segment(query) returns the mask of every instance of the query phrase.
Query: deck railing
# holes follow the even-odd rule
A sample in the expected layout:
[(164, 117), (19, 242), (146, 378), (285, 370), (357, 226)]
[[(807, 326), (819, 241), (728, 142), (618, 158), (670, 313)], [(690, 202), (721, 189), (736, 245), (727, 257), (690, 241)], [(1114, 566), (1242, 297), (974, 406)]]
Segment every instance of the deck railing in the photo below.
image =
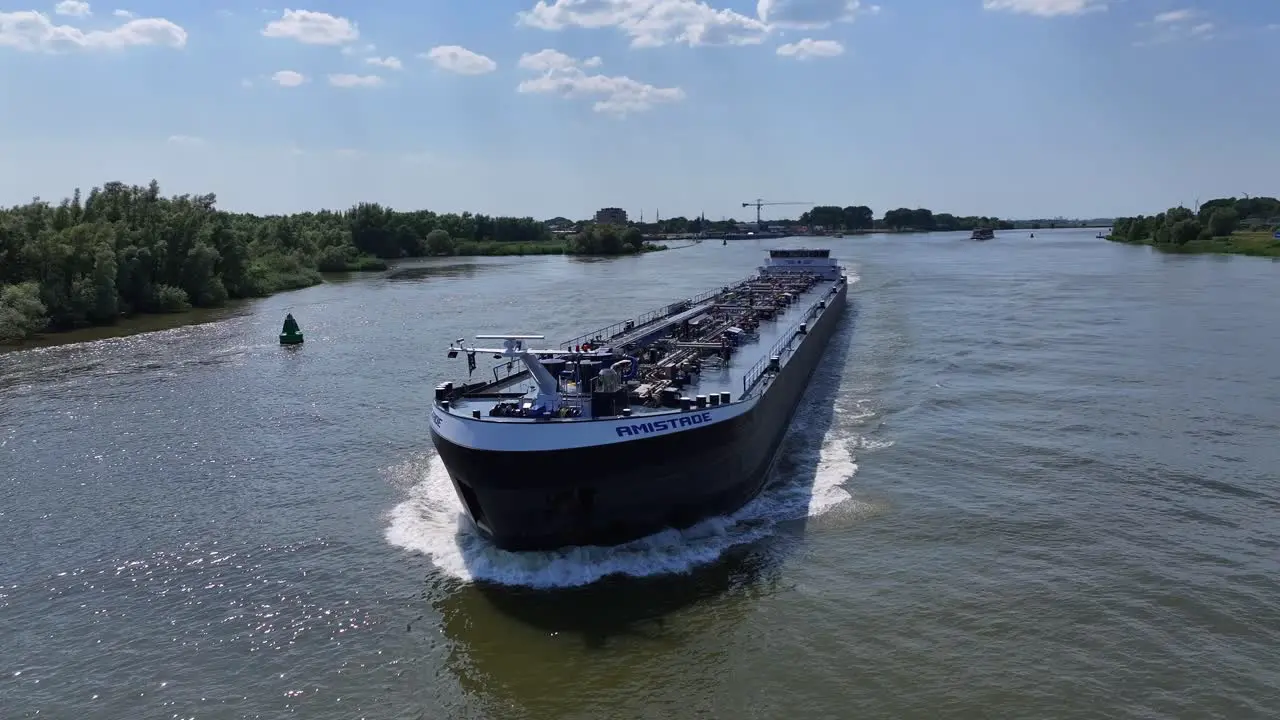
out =
[(514, 359), (504, 361), (495, 365), (492, 369), (495, 383), (523, 373), (528, 372), (522, 363), (518, 363)]
[(825, 309), (824, 304), (829, 300), (829, 296), (825, 296), (816, 301), (807, 309), (800, 320), (778, 339), (769, 351), (747, 371), (743, 378), (743, 400), (756, 389), (759, 380), (766, 374), (770, 362), (773, 357), (777, 356), (781, 363), (785, 363), (788, 355), (794, 350), (794, 345), (801, 325), (808, 323)]
[(608, 342), (619, 336), (658, 322), (713, 298), (725, 290), (750, 280), (757, 276), (753, 274), (736, 282), (710, 290), (695, 296), (677, 301), (656, 309), (648, 311), (631, 319), (621, 321), (581, 335), (561, 343), (559, 348), (568, 350), (579, 344), (599, 338), (603, 342)]

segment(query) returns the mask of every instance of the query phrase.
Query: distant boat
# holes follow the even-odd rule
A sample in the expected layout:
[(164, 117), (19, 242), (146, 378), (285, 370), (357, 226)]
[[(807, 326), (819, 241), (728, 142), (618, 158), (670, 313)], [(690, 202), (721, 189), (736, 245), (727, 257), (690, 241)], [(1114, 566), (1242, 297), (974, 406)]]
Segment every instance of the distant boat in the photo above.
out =
[(994, 230), (989, 228), (978, 228), (973, 231), (970, 239), (975, 240), (987, 240), (994, 239)]

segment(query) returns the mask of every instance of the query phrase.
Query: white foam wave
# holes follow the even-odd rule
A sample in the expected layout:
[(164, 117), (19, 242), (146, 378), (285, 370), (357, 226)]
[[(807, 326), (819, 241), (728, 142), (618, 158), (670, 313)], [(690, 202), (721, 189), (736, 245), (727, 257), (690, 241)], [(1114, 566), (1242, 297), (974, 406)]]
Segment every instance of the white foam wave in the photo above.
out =
[(389, 544), (427, 556), (440, 572), (462, 581), (482, 580), (504, 584), (543, 588), (585, 585), (612, 574), (644, 576), (685, 572), (714, 560), (730, 547), (758, 540), (772, 533), (780, 522), (820, 515), (852, 498), (843, 486), (858, 470), (849, 446), (853, 438), (832, 429), (817, 448), (817, 466), (802, 447), (792, 451), (791, 464), (809, 468), (804, 474), (812, 473), (812, 483), (798, 473), (786, 471), (776, 472), (774, 482), (757, 498), (732, 516), (711, 518), (683, 531), (669, 530), (619, 546), (568, 548), (550, 552), (512, 553), (499, 550), (478, 535), (462, 510), (441, 459), (433, 454), (393, 470), (412, 483), (407, 499), (391, 510), (385, 536)]

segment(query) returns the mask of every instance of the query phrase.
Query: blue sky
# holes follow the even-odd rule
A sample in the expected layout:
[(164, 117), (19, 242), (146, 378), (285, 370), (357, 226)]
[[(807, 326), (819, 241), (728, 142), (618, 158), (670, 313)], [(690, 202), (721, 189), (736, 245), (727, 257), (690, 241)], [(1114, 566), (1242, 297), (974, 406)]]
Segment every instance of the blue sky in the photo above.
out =
[(839, 0), (448, 0), (311, 1), (286, 7), (254, 2), (119, 0), (120, 4), (0, 1), (0, 204), (59, 198), (113, 179), (142, 184), (154, 176), (166, 192), (215, 192), (226, 209), (269, 213), (346, 206), (365, 199), (405, 208), (583, 218), (600, 206), (622, 206), (632, 213), (748, 217), (740, 202), (755, 199), (870, 205), (878, 213), (899, 206), (1008, 217), (1129, 215), (1222, 195), (1280, 194), (1280, 92), (1275, 85), (1280, 4), (1258, 0), (886, 0), (877, 5)]

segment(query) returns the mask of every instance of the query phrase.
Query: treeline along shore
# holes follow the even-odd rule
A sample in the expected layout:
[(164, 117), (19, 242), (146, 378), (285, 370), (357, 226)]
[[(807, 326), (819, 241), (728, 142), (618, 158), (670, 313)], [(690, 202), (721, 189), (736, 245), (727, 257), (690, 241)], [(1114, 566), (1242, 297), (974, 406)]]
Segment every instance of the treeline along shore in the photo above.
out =
[[(763, 222), (767, 227), (785, 232), (898, 233), (916, 233), (962, 231), (970, 231), (977, 228), (1014, 229), (1016, 223), (991, 216), (959, 216), (923, 208), (912, 209), (900, 208), (886, 211), (882, 218), (876, 218), (873, 209), (864, 205), (850, 206), (818, 205), (804, 212), (797, 218), (771, 219)], [(721, 220), (677, 216), (648, 222), (628, 223), (648, 235), (657, 236), (696, 234), (702, 233), (721, 234), (738, 232), (745, 226), (755, 227), (754, 221), (744, 221), (732, 218)], [(558, 217), (547, 221), (554, 228), (571, 229), (582, 225), (567, 218)], [(1043, 221), (1046, 227), (1051, 226), (1053, 221)], [(1039, 229), (1041, 223), (1027, 224)]]
[(645, 241), (636, 228), (586, 225), (573, 233), (554, 235), (545, 223), (530, 218), (496, 217), (468, 213), (400, 212), (374, 204), (361, 204), (345, 211), (308, 212), (284, 216), (261, 216), (218, 210), (214, 194), (163, 197), (157, 182), (145, 187), (113, 182), (54, 204), (38, 199), (25, 205), (0, 210), (0, 343), (16, 343), (39, 333), (110, 324), (133, 314), (179, 312), (195, 307), (219, 307), (231, 299), (261, 297), (322, 282), (320, 272), (385, 270), (389, 259), (430, 256), (555, 254), (622, 255), (665, 249)]
[(1280, 238), (1276, 238), (1276, 230), (1280, 225), (1280, 201), (1273, 197), (1218, 198), (1204, 203), (1194, 210), (1177, 206), (1152, 216), (1117, 218), (1108, 239), (1119, 242), (1150, 245), (1158, 249), (1173, 252), (1237, 254), (1260, 256), (1280, 257)]
[(872, 209), (866, 206), (816, 206), (800, 216), (799, 223), (807, 225), (828, 228), (849, 232), (872, 232), (877, 231), (900, 232), (923, 232), (970, 231), (977, 228), (1013, 229), (1014, 224), (996, 217), (980, 216), (958, 216), (947, 213), (937, 213), (925, 208), (899, 208), (886, 211), (881, 219), (875, 219)]
[[(579, 221), (395, 210), (367, 202), (345, 210), (263, 216), (219, 210), (214, 194), (162, 197), (157, 181), (144, 187), (112, 182), (53, 204), (37, 198), (28, 204), (0, 210), (0, 344), (14, 344), (41, 333), (115, 324), (125, 316), (218, 307), (234, 299), (261, 297), (322, 282), (321, 272), (384, 271), (392, 259), (455, 255), (625, 255), (666, 249), (645, 236), (732, 232), (741, 224), (734, 220), (710, 221), (680, 217), (618, 226)], [(1109, 239), (1183, 252), (1212, 252), (1280, 256), (1280, 242), (1272, 234), (1280, 219), (1280, 202), (1271, 197), (1211, 200), (1195, 210), (1174, 207), (1158, 215), (1116, 219)], [(814, 206), (795, 220), (768, 221), (784, 232), (923, 232), (1015, 228), (1014, 222), (986, 216), (957, 216), (921, 208), (888, 210), (878, 219), (869, 206)]]

